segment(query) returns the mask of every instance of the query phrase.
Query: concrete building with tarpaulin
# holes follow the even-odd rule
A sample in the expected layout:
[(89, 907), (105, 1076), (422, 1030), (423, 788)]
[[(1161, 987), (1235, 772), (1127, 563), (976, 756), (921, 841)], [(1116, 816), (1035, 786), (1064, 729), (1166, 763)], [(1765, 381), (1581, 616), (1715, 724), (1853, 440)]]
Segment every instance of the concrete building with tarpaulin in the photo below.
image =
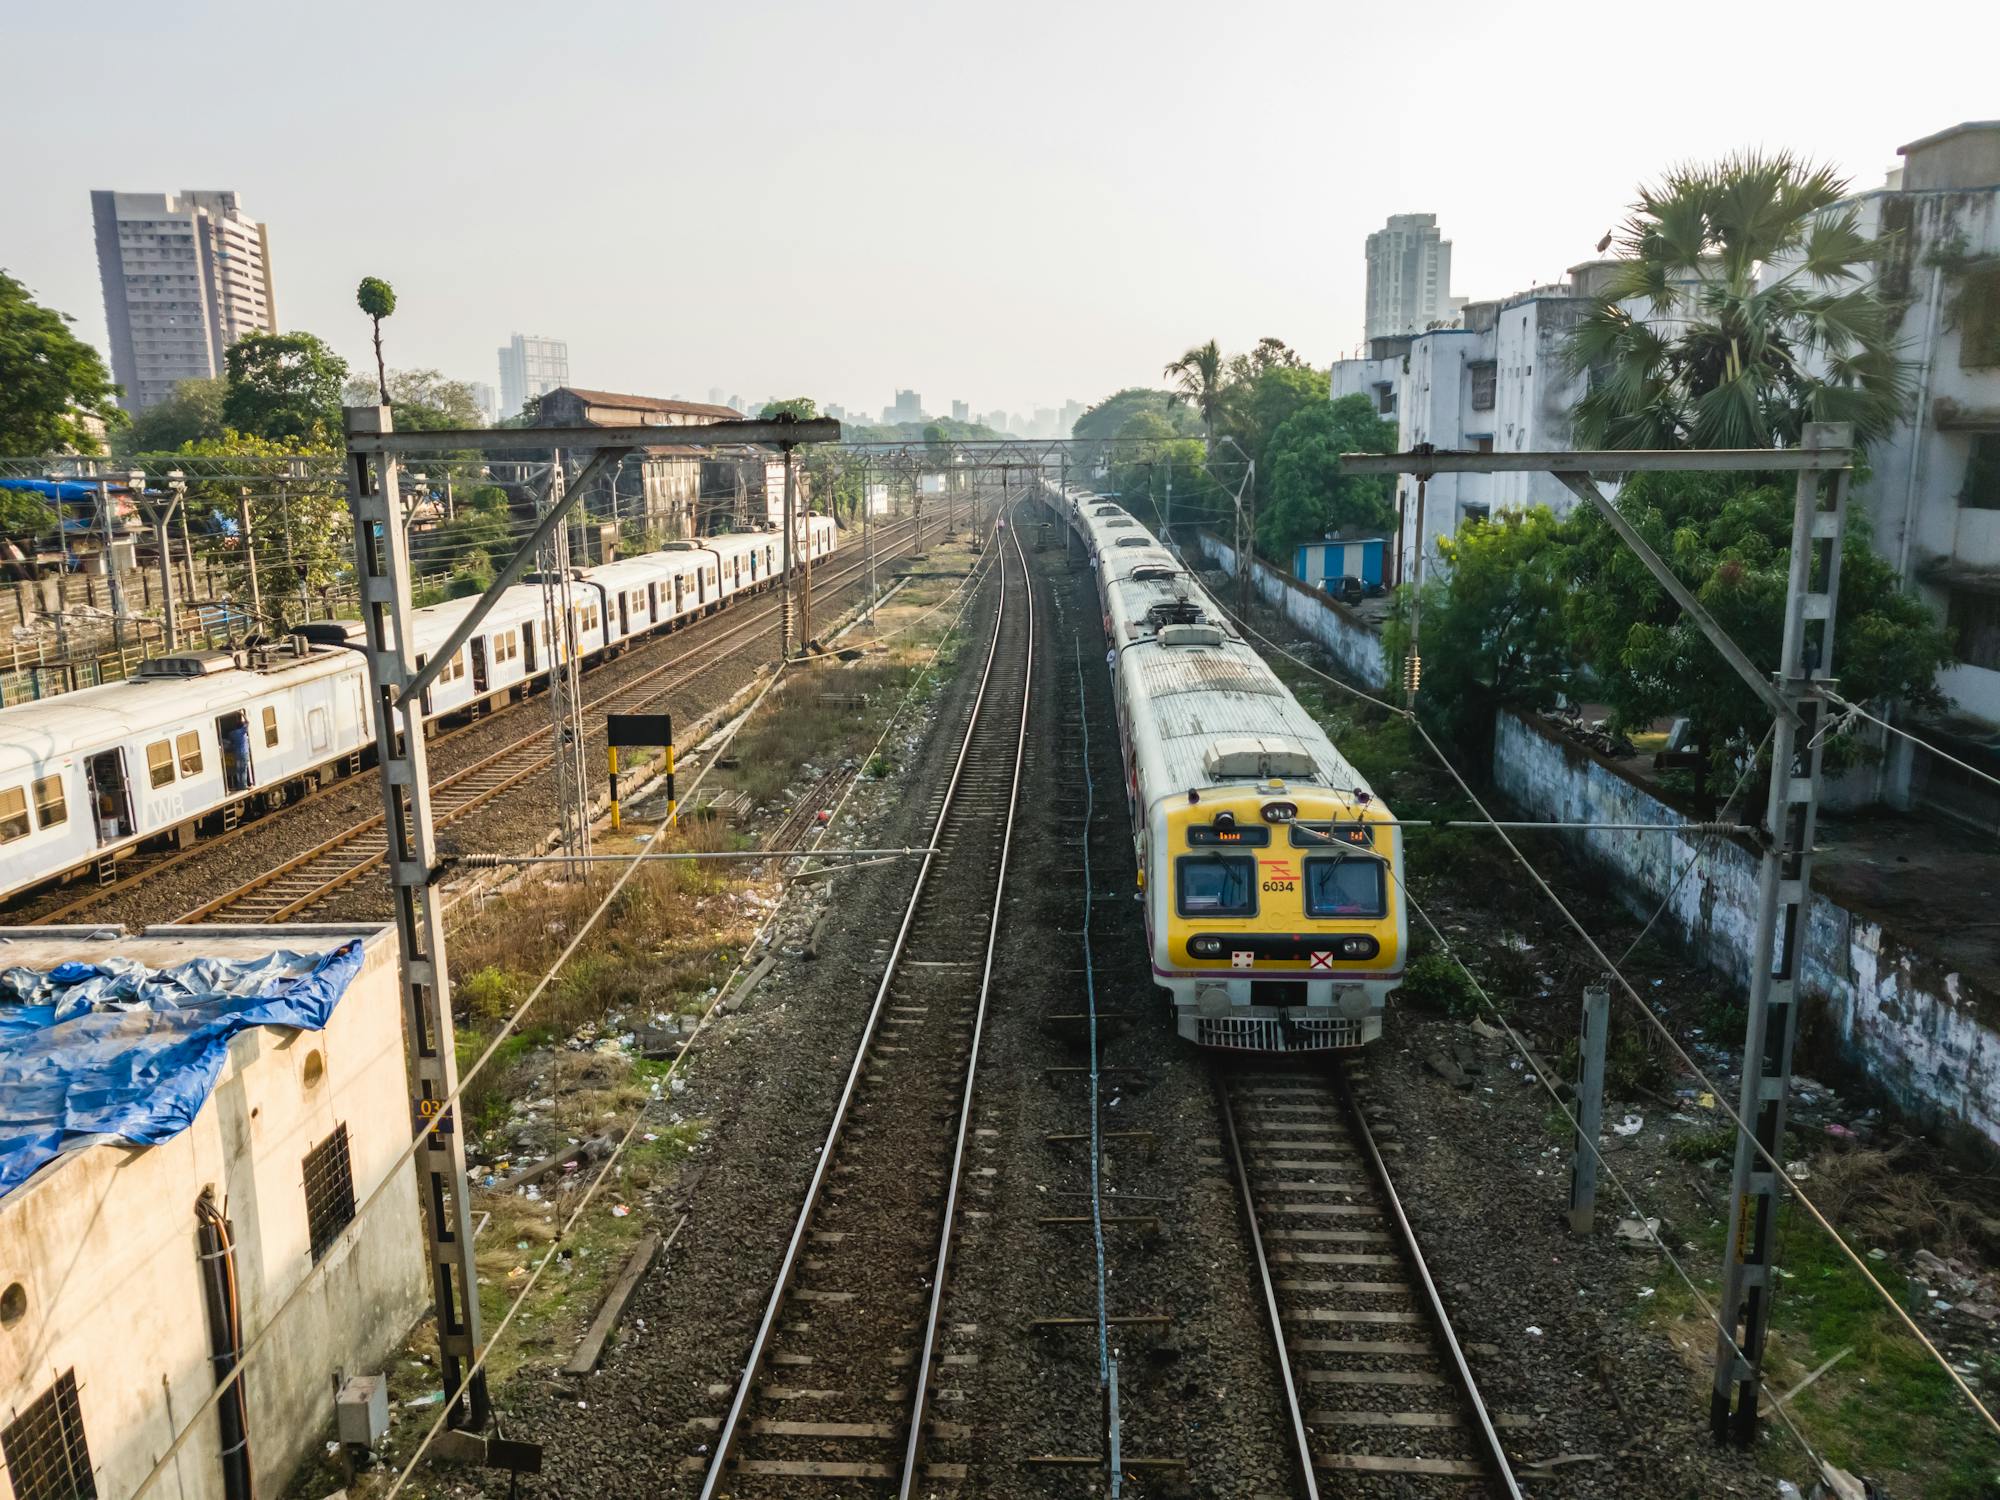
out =
[[(394, 931), (382, 927), (293, 925), (282, 928), (0, 929), (0, 1500), (131, 1496), (184, 1426), (190, 1433), (151, 1493), (206, 1500), (280, 1494), (299, 1460), (320, 1441), (333, 1414), (335, 1376), (379, 1372), (430, 1302), (415, 1172), (399, 1157), (412, 1136)], [(266, 1329), (296, 1292), (272, 1333), (209, 1411), (199, 1411), (239, 1349)], [(387, 1177), (391, 1185), (364, 1218), (356, 1210)]]

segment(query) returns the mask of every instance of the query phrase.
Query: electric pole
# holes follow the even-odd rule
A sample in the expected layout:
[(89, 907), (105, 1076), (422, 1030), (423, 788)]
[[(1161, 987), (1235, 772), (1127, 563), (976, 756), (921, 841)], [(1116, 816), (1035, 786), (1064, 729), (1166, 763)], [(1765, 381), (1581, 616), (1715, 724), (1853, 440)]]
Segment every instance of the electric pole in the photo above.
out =
[(388, 845), (387, 865), (399, 934), (406, 1037), (413, 1098), (412, 1127), (423, 1135), (415, 1160), (427, 1236), (442, 1381), (452, 1428), (483, 1429), (490, 1417), (483, 1369), (475, 1369), (483, 1343), (462, 1133), (454, 1110), (446, 1107), (458, 1084), (442, 907), (433, 877), (437, 867), (421, 697), (399, 701), (416, 670), (409, 654), (414, 616), (396, 456), (386, 451), (371, 459), (353, 450), (352, 438), (392, 432), (389, 407), (347, 408), (347, 481), (365, 655), (368, 662)]
[[(1710, 1422), (1714, 1437), (1748, 1447), (1756, 1436), (1762, 1367), (1773, 1297), (1779, 1184), (1769, 1162), (1781, 1161), (1797, 1021), (1796, 987), (1802, 967), (1827, 706), (1815, 689), (1833, 682), (1831, 669), (1845, 511), (1851, 469), (1843, 467), (1828, 472), (1800, 471), (1796, 478), (1794, 520), (1780, 666), (1773, 679), (1778, 693), (1791, 713), (1776, 716), (1739, 1112), (1749, 1132), (1739, 1131), (1735, 1153)], [(1801, 447), (1846, 449), (1853, 440), (1848, 424), (1809, 423)]]
[[(590, 854), (590, 827), (578, 658), (582, 644), (576, 618), (570, 572), (569, 526), (559, 524), (551, 529), (538, 554), (549, 654), (549, 689), (554, 777), (558, 810), (559, 847), (563, 854), (578, 862), (563, 867), (571, 879), (582, 879), (588, 870), (581, 858)], [(564, 456), (559, 449), (553, 453), (548, 485), (538, 512), (543, 515), (560, 506), (565, 494)]]

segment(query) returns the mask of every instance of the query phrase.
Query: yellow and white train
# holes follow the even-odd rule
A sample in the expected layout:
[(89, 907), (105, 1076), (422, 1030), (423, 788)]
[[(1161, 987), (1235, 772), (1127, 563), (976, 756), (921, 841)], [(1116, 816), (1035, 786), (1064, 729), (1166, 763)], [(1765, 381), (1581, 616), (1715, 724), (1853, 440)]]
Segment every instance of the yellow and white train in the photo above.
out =
[(1186, 568), (1125, 510), (1100, 496), (1045, 491), (1087, 550), (1102, 604), (1154, 981), (1171, 993), (1179, 1033), (1200, 1046), (1264, 1052), (1355, 1049), (1380, 1036), (1387, 995), (1401, 980), (1408, 943), (1400, 829), (1361, 777)]

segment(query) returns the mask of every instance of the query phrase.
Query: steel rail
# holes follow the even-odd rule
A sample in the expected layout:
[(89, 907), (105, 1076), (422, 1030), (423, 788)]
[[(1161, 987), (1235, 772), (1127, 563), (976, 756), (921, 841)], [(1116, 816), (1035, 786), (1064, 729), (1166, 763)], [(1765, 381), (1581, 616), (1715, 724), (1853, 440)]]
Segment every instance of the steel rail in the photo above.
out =
[[(280, 806), (217, 834), (200, 837), (192, 846), (151, 857), (134, 855), (136, 867), (116, 879), (62, 905), (25, 918), (27, 925), (41, 926), (56, 925), (68, 917), (137, 889), (179, 866), (268, 825), (266, 819), (276, 819), (339, 788), (352, 778), (344, 774), (329, 778)], [(480, 714), (431, 736), (433, 748), (488, 725), (496, 718), (526, 703), (526, 697), (488, 714)], [(830, 589), (843, 592), (867, 572), (866, 559), (857, 554), (845, 568), (837, 552)], [(661, 645), (713, 616), (696, 616), (642, 642), (637, 649)], [(727, 628), (706, 644), (717, 645), (759, 620), (770, 620), (774, 611), (768, 608), (746, 620), (729, 619)], [(346, 833), (315, 848), (317, 853), (329, 852), (339, 838), (356, 839), (382, 823), (379, 814), (363, 825), (353, 825)], [(688, 658), (691, 653), (684, 653), (626, 685), (627, 689)], [(906, 533), (900, 539), (906, 543), (913, 538), (912, 521), (903, 518), (885, 529)], [(503, 748), (503, 753), (511, 751), (548, 732), (542, 728)], [(220, 906), (213, 905), (182, 915), (176, 921), (194, 921)], [(344, 755), (299, 775), (330, 770)], [(32, 902), (32, 890), (10, 900), (9, 905)], [(591, 676), (610, 663), (601, 659), (584, 670)], [(246, 885), (231, 895), (234, 900), (250, 893)], [(609, 700), (618, 691), (586, 707), (588, 711)], [(240, 800), (250, 802), (259, 794), (253, 791)], [(365, 754), (370, 747), (363, 747), (352, 754)], [(287, 870), (297, 868), (297, 860), (286, 865)], [(313, 899), (322, 899), (327, 892), (319, 892)], [(361, 869), (372, 868), (372, 860)]]
[(1470, 1414), (1476, 1419), (1476, 1431), (1489, 1469), (1509, 1500), (1524, 1500), (1503, 1445), (1454, 1330), (1447, 1311), (1379, 1149), (1349, 1085), (1344, 1067), (1335, 1059), (1331, 1076), (1352, 1130), (1370, 1164), (1376, 1184), (1393, 1221), (1407, 1262), (1420, 1283), (1434, 1330), (1448, 1354), (1451, 1371)]
[[(730, 1481), (730, 1462), (743, 1434), (745, 1418), (759, 1374), (767, 1356), (851, 1110), (930, 875), (936, 864), (938, 841), (955, 804), (998, 659), (1007, 606), (1006, 573), (1000, 572), (1001, 590), (986, 661), (953, 769), (907, 904), (825, 1138), (820, 1148), (801, 1209), (780, 1261), (772, 1293), (757, 1330), (736, 1389), (717, 1435), (714, 1457), (704, 1477), (699, 1500), (717, 1500), (721, 1488)], [(996, 907), (1002, 898), (996, 890)]]
[[(702, 670), (756, 643), (758, 627), (776, 619), (783, 610), (783, 598), (731, 623), (711, 638), (676, 655), (585, 705), (587, 715), (604, 711), (643, 686), (692, 661)], [(179, 923), (198, 922), (242, 902), (311, 862), (363, 841), (384, 826), (381, 813), (350, 826), (308, 850), (174, 919)], [(259, 920), (284, 921), (304, 912), (367, 873), (381, 861), (383, 853), (369, 853)], [(548, 750), (495, 783), (436, 813), (435, 821), (440, 828), (508, 791), (553, 762), (554, 750)], [(433, 784), (434, 795), (487, 771), (506, 759), (530, 751), (551, 737), (546, 724)], [(852, 567), (837, 574), (829, 590), (838, 593), (852, 586), (866, 570), (858, 559)], [(692, 680), (693, 671), (639, 699), (639, 708)]]
[(1006, 528), (1020, 569), (1027, 631), (1024, 655), (1024, 684), (1012, 775), (969, 1054), (929, 1306), (921, 1348), (915, 1369), (915, 1387), (897, 1500), (913, 1500), (923, 1443), (952, 1245), (968, 1147), (972, 1136), (972, 1116), (976, 1082), (1002, 914), (1031, 713), (1035, 651), (1035, 617), (1032, 580), (1018, 541), (1018, 527)]
[(1285, 1335), (1284, 1326), (1246, 1162), (1237, 1131), (1227, 1075), (1222, 1066), (1216, 1065), (1214, 1075), (1231, 1167), (1235, 1177), (1256, 1263), (1263, 1303), (1277, 1354), (1285, 1401), (1288, 1432), (1307, 1500), (1320, 1500), (1312, 1448)]

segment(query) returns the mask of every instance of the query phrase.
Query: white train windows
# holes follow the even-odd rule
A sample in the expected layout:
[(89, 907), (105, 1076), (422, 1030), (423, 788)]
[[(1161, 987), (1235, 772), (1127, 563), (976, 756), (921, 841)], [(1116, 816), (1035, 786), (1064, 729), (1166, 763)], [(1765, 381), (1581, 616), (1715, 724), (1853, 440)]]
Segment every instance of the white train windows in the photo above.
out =
[(52, 775), (34, 780), (33, 789), (38, 827), (44, 829), (64, 823), (67, 818), (66, 792), (60, 775)]
[(277, 712), (275, 706), (265, 706), (262, 710), (262, 720), (265, 748), (276, 748), (279, 743), (279, 733)]
[(0, 843), (11, 842), (24, 837), (30, 832), (26, 795), (20, 786), (0, 790)]
[(1184, 916), (1247, 917), (1256, 915), (1256, 860), (1248, 856), (1211, 855), (1197, 856), (1179, 857), (1176, 862), (1177, 900), (1180, 914)]
[(170, 740), (161, 740), (147, 746), (146, 751), (150, 783), (154, 789), (171, 785), (175, 778), (173, 749)]
[(329, 747), (331, 740), (329, 721), (326, 710), (321, 707), (313, 707), (308, 711), (307, 722), (310, 747), (314, 751), (324, 751)]
[(203, 767), (202, 749), (198, 732), (190, 731), (177, 735), (177, 745), (180, 773), (184, 778), (200, 775)]

